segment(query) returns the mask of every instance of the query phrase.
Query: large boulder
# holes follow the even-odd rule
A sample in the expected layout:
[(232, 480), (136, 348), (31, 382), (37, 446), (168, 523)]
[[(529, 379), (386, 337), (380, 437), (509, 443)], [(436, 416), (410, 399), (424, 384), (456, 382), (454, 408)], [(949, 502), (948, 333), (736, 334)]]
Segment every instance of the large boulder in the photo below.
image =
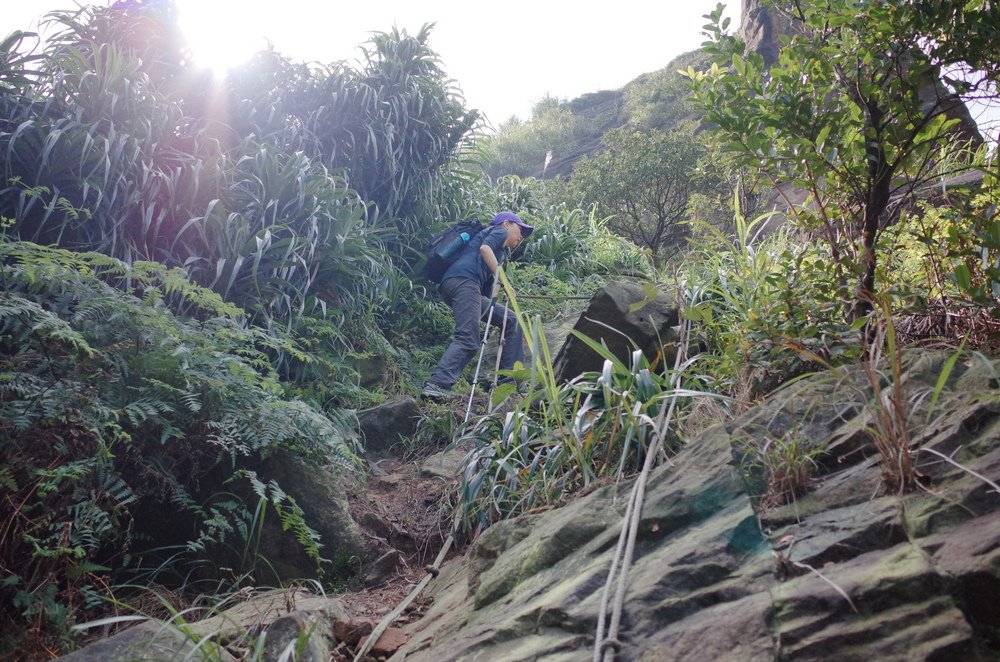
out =
[[(715, 426), (687, 444), (669, 464), (654, 471), (648, 483), (622, 622), (618, 661), (643, 660), (991, 660), (1000, 657), (1000, 609), (1000, 492), (993, 481), (1000, 473), (1000, 401), (995, 392), (1000, 363), (973, 358), (957, 363), (938, 398), (932, 396), (949, 354), (932, 352), (907, 357), (905, 407), (922, 488), (902, 493), (885, 489), (886, 470), (870, 436), (880, 403), (860, 365), (798, 381), (726, 425)], [(449, 562), (429, 589), (434, 602), (424, 619), (406, 628), (411, 638), (392, 660), (490, 659), (589, 659), (603, 590), (631, 484), (607, 485), (557, 510), (531, 514), (490, 527), (463, 558)], [(802, 442), (829, 451), (817, 457), (810, 490), (784, 505), (761, 506), (767, 481), (742, 472), (749, 451), (779, 440)]]
[(258, 658), (264, 662), (277, 662), (288, 657), (285, 651), (290, 649), (296, 652), (294, 659), (304, 662), (326, 662), (337, 644), (336, 625), (351, 618), (340, 599), (314, 595), (302, 589), (279, 589), (256, 594), (232, 606), (208, 610), (187, 609), (183, 613), (184, 623), (150, 620), (111, 636), (96, 641), (81, 649), (58, 659), (74, 662), (177, 662), (181, 660), (230, 662), (238, 659), (227, 651), (227, 646), (244, 650), (263, 638), (263, 647)]
[[(672, 345), (677, 339), (678, 314), (677, 303), (671, 294), (659, 290), (651, 283), (641, 284), (624, 281), (610, 281), (594, 295), (572, 329), (605, 344), (613, 355), (628, 365), (634, 347), (639, 347), (650, 361), (658, 358), (672, 363), (675, 351)], [(604, 362), (603, 358), (575, 335), (570, 334), (559, 350), (554, 362), (555, 377), (561, 381), (567, 381), (586, 371), (601, 371)]]
[[(331, 465), (317, 465), (287, 452), (278, 452), (262, 462), (257, 469), (258, 478), (266, 484), (272, 480), (301, 508), (306, 523), (319, 534), (321, 556), (334, 562), (334, 567), (326, 569), (336, 574), (346, 574), (349, 568), (367, 555), (362, 532), (349, 511), (345, 479), (342, 468)], [(260, 536), (259, 553), (265, 563), (259, 565), (259, 571), (269, 571), (274, 577), (259, 577), (258, 581), (270, 580), (282, 583), (297, 579), (315, 577), (317, 573), (316, 562), (307, 555), (292, 531), (286, 530), (279, 518), (270, 508), (265, 516)]]
[(358, 413), (358, 420), (364, 448), (367, 453), (379, 455), (387, 453), (406, 439), (416, 434), (421, 414), (420, 405), (411, 397), (401, 397)]

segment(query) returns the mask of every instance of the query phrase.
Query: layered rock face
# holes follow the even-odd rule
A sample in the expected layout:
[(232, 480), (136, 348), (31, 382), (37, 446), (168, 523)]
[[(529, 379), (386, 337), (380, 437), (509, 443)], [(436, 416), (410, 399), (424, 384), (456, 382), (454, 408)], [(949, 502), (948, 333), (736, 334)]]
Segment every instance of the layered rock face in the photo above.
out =
[(768, 68), (777, 61), (781, 46), (779, 39), (780, 35), (790, 35), (795, 33), (793, 23), (780, 13), (767, 6), (763, 6), (759, 0), (743, 0), (741, 10), (740, 37), (747, 44), (748, 48), (761, 54)]
[[(901, 414), (907, 420), (921, 487), (903, 494), (885, 491), (891, 473), (872, 443), (882, 412), (861, 365), (819, 375), (785, 388), (729, 424), (710, 428), (650, 477), (626, 602), (617, 660), (992, 660), (1000, 654), (1000, 495), (995, 482), (1000, 473), (1000, 363), (972, 357), (958, 362), (939, 396), (934, 391), (948, 354), (910, 355)], [(410, 640), (392, 660), (589, 660), (603, 591), (630, 487), (628, 483), (603, 487), (561, 509), (528, 515), (487, 529), (465, 558), (448, 563), (430, 589), (434, 602), (426, 617), (409, 628)], [(809, 491), (783, 506), (761, 508), (772, 480), (757, 450), (794, 444), (813, 454), (814, 472)]]

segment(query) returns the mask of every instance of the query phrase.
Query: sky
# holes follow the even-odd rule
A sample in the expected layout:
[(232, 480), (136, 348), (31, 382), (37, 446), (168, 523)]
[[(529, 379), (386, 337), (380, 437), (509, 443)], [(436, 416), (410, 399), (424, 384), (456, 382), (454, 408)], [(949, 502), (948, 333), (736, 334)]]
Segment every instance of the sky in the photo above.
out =
[[(506, 0), (502, 2), (471, 2), (467, 0), (371, 0), (346, 3), (333, 0), (178, 0), (182, 24), (197, 57), (205, 66), (224, 66), (272, 43), (277, 51), (295, 60), (327, 62), (342, 60), (355, 63), (361, 56), (360, 46), (374, 33), (398, 27), (414, 35), (424, 23), (435, 23), (428, 45), (439, 54), (443, 68), (463, 92), (468, 107), (480, 109), (494, 126), (515, 115), (528, 120), (532, 106), (547, 95), (566, 100), (605, 89), (618, 89), (641, 74), (661, 69), (679, 54), (697, 49), (705, 37), (700, 34), (704, 15), (715, 8), (717, 0), (623, 0), (584, 8), (584, 3), (561, 0)], [(0, 39), (15, 29), (37, 28), (37, 19), (50, 10), (75, 8), (75, 0), (5, 0), (0, 17)], [(738, 1), (731, 0), (729, 14), (738, 23)]]
[[(549, 95), (565, 101), (590, 92), (620, 88), (638, 76), (664, 67), (676, 56), (700, 47), (705, 14), (714, 9), (718, 0), (616, 0), (596, 10), (568, 0), (510, 0), (482, 4), (467, 0), (365, 0), (347, 3), (328, 0), (177, 0), (181, 25), (199, 63), (221, 70), (272, 44), (277, 51), (295, 60), (327, 63), (342, 60), (358, 65), (362, 46), (374, 32), (402, 29), (414, 34), (426, 23), (435, 23), (428, 45), (439, 54), (442, 67), (461, 89), (468, 107), (481, 110), (494, 128), (512, 116), (528, 119), (534, 104)], [(51, 10), (77, 7), (77, 0), (1, 0), (5, 5), (0, 13), (0, 39), (15, 29), (38, 29), (38, 19)], [(992, 138), (1000, 129), (1000, 109), (971, 105), (970, 111)], [(739, 22), (739, 0), (727, 0), (734, 30)], [(92, 4), (106, 6), (109, 0), (94, 0)]]

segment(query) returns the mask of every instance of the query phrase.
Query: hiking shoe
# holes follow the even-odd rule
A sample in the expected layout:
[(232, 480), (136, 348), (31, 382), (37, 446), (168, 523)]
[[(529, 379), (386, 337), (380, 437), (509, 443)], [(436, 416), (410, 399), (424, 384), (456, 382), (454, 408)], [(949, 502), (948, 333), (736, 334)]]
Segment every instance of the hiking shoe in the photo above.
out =
[(446, 388), (440, 386), (432, 382), (425, 382), (421, 394), (422, 397), (434, 400), (440, 400), (457, 395), (454, 392)]

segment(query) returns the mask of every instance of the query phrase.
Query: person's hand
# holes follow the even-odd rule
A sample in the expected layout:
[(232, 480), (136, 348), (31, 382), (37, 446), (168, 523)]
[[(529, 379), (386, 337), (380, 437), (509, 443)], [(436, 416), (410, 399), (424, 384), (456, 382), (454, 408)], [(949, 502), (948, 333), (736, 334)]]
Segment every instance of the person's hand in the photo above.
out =
[(495, 300), (499, 296), (501, 285), (497, 276), (494, 281), (492, 293), (491, 298)]

